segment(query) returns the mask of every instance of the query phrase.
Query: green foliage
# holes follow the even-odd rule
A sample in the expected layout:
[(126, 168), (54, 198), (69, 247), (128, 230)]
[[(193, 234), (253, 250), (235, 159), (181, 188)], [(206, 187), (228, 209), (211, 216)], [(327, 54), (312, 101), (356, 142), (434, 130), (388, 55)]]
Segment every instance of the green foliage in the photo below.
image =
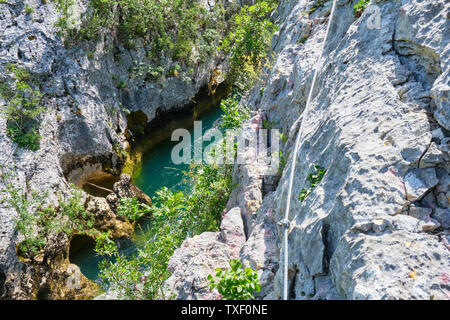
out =
[(277, 30), (277, 26), (271, 22), (270, 16), (277, 6), (278, 1), (274, 0), (260, 0), (251, 6), (243, 6), (240, 12), (235, 15), (230, 32), (222, 42), (219, 48), (230, 54), (230, 77), (233, 84), (241, 90), (245, 91), (251, 87), (256, 80), (263, 67), (269, 61), (268, 52), (272, 35)]
[(249, 118), (250, 114), (250, 109), (246, 106), (240, 103), (240, 95), (236, 94), (232, 94), (227, 98), (222, 100), (219, 107), (223, 110), (224, 114), (221, 118), (221, 126), (228, 129), (239, 128), (243, 122)]
[(68, 200), (64, 200), (60, 195), (59, 200), (59, 216), (62, 217), (62, 221), (59, 224), (59, 228), (54, 229), (65, 233), (69, 235), (83, 233), (86, 231), (88, 231), (94, 227), (95, 219), (94, 215), (85, 209), (82, 203), (82, 192), (78, 190), (71, 190), (71, 196)]
[(357, 17), (361, 16), (363, 12), (367, 6), (370, 2), (370, 0), (360, 0), (359, 2), (355, 4), (353, 8), (353, 12), (355, 16), (356, 17)]
[(181, 69), (180, 65), (176, 63), (169, 69), (168, 74), (170, 76), (178, 77), (176, 76), (178, 76)]
[(131, 78), (141, 78), (145, 81), (156, 81), (162, 79), (163, 76), (165, 72), (164, 68), (160, 66), (155, 66), (141, 62), (137, 63), (135, 61), (135, 65), (129, 70), (131, 74)]
[(302, 188), (302, 189), (299, 194), (299, 197), (298, 197), (301, 202), (303, 202), (306, 198), (321, 181), (327, 170), (317, 165), (314, 165), (314, 172), (310, 173), (307, 178), (307, 179), (310, 183), (310, 187), (308, 188)]
[(275, 127), (278, 123), (279, 122), (272, 121), (266, 120), (268, 119), (263, 119), (263, 123), (262, 121), (263, 127), (264, 129), (268, 129), (269, 130), (275, 128)]
[(61, 13), (61, 17), (57, 24), (62, 35), (71, 41), (82, 39), (94, 40), (98, 38), (102, 32), (109, 30), (117, 33), (121, 41), (126, 47), (131, 48), (135, 47), (137, 37), (143, 39), (146, 44), (150, 44), (149, 56), (156, 59), (162, 56), (168, 56), (183, 63), (189, 63), (193, 57), (193, 47), (197, 45), (200, 50), (200, 54), (212, 54), (211, 50), (216, 44), (220, 29), (224, 27), (221, 17), (223, 13), (223, 4), (219, 1), (212, 12), (207, 10), (196, 1), (186, 0), (89, 0), (90, 9), (81, 18), (81, 26), (75, 26), (72, 20), (75, 4), (74, 0), (55, 0)]
[(306, 13), (308, 15), (312, 14), (313, 13), (318, 9), (322, 7), (328, 0), (316, 0), (313, 5)]
[(284, 133), (279, 133), (279, 141), (283, 144), (285, 144), (287, 142), (288, 138)]
[(25, 13), (28, 15), (33, 13), (34, 11), (34, 9), (28, 5), (25, 5)]
[(114, 256), (118, 254), (118, 248), (115, 242), (111, 239), (109, 231), (108, 233), (103, 232), (96, 236), (96, 243), (95, 250), (98, 255), (107, 256)]
[(28, 70), (19, 67), (9, 62), (5, 67), (7, 74), (7, 79), (0, 82), (0, 94), (7, 104), (3, 107), (7, 117), (7, 135), (21, 147), (35, 151), (39, 149), (41, 136), (39, 134), (40, 117), (46, 109), (41, 103), (43, 94), (38, 90), (32, 88), (36, 86), (36, 80)]
[(23, 239), (18, 246), (18, 253), (34, 261), (35, 256), (43, 249), (50, 235), (63, 232), (70, 236), (76, 233), (84, 233), (93, 227), (94, 223), (94, 217), (92, 213), (87, 212), (81, 202), (82, 192), (75, 190), (72, 191), (72, 196), (65, 201), (60, 195), (59, 200), (59, 205), (56, 209), (48, 203), (48, 192), (34, 190), (28, 193), (17, 187), (13, 181), (15, 176), (10, 169), (5, 166), (0, 166), (0, 182), (5, 186), (4, 190), (0, 191), (1, 197), (0, 202), (15, 210), (16, 216), (14, 219), (16, 229)]
[(150, 232), (136, 254), (131, 257), (127, 257), (116, 250), (112, 241), (105, 239), (104, 235), (99, 239), (100, 243), (97, 249), (99, 255), (108, 255), (113, 259), (105, 259), (99, 264), (101, 278), (118, 292), (123, 299), (152, 299), (164, 297), (163, 288), (163, 283), (171, 275), (167, 268), (169, 259), (187, 236), (192, 236), (207, 231), (217, 231), (220, 223), (221, 214), (225, 206), (232, 188), (231, 175), (231, 168), (226, 166), (209, 166), (205, 165), (197, 166), (192, 165), (188, 174), (192, 187), (192, 192), (173, 192), (166, 188), (159, 190), (152, 206), (152, 216), (150, 220)]
[(227, 300), (250, 300), (254, 299), (254, 292), (260, 292), (260, 284), (257, 273), (249, 267), (243, 268), (242, 265), (238, 259), (234, 259), (230, 261), (231, 269), (224, 271), (219, 268), (216, 269), (216, 274), (217, 280), (211, 275), (208, 276), (211, 290), (216, 289), (222, 295), (222, 299)]
[(124, 216), (131, 221), (135, 221), (140, 219), (141, 218), (145, 215), (151, 212), (151, 207), (145, 204), (141, 203), (135, 198), (121, 198), (120, 201), (120, 205), (119, 203), (117, 214), (120, 215)]
[(290, 152), (288, 151), (285, 156), (282, 152), (279, 153), (280, 159), (279, 166), (277, 174), (279, 176), (281, 176), (283, 171), (287, 164), (288, 158), (289, 160)]

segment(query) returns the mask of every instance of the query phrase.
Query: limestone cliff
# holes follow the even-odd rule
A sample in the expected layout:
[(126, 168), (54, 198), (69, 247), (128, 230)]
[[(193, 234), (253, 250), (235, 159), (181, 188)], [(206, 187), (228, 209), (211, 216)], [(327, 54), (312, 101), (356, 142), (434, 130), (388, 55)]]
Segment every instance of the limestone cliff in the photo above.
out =
[[(324, 37), (332, 1), (281, 0), (274, 18), (281, 27), (273, 39), (272, 50), (275, 56), (273, 67), (245, 100), (258, 113), (251, 121), (260, 125), (263, 117), (288, 137), (282, 151), (289, 159), (279, 181), (258, 174), (257, 163), (235, 166), (234, 178), (238, 186), (229, 202), (229, 215), (241, 209), (243, 221), (235, 221), (236, 226), (245, 223), (246, 243), (239, 242), (241, 259), (258, 270), (263, 288), (258, 298), (277, 299), (282, 296), (282, 227), (277, 224), (284, 218), (289, 172), (291, 168), (295, 140), (300, 122), (304, 122), (305, 132), (297, 157), (290, 216), (289, 249), (289, 294), (291, 299), (449, 299), (450, 259), (449, 156), (450, 138), (449, 69), (450, 39), (448, 33), (450, 4), (444, 0), (375, 1), (376, 7), (367, 7), (360, 17), (354, 16), (353, 7), (358, 1), (338, 0), (336, 14), (324, 54), (326, 58), (318, 74), (316, 89), (308, 115), (303, 114), (315, 66)], [(179, 266), (167, 283), (180, 298), (195, 298), (207, 288), (206, 276), (214, 270), (214, 265), (201, 266), (200, 260), (210, 261), (210, 255), (217, 257), (216, 251), (203, 250), (206, 234), (187, 240), (172, 258), (172, 266)], [(302, 202), (299, 198), (300, 190), (308, 186), (307, 178), (316, 163), (327, 170), (323, 180)], [(216, 264), (221, 267), (222, 255)]]
[[(0, 163), (9, 167), (16, 175), (15, 184), (24, 190), (49, 190), (50, 201), (57, 201), (56, 192), (68, 194), (70, 182), (80, 186), (90, 177), (99, 174), (119, 175), (125, 159), (124, 150), (128, 150), (127, 114), (138, 111), (145, 114), (145, 123), (151, 122), (160, 113), (177, 110), (188, 104), (201, 88), (207, 85), (215, 69), (219, 68), (220, 57), (213, 57), (205, 63), (196, 63), (192, 77), (164, 76), (157, 81), (152, 81), (132, 72), (142, 63), (149, 63), (145, 45), (137, 39), (135, 49), (126, 49), (110, 32), (104, 32), (98, 41), (83, 41), (71, 46), (65, 45), (55, 25), (60, 16), (54, 1), (28, 0), (7, 0), (0, 3), (0, 81), (6, 76), (5, 67), (8, 63), (28, 69), (37, 81), (47, 110), (44, 114), (39, 131), (42, 137), (40, 149), (36, 151), (20, 148), (6, 134), (7, 120), (3, 113), (0, 117)], [(2, 203), (0, 207), (0, 298), (28, 299), (36, 298), (40, 287), (44, 288), (45, 297), (68, 298), (56, 292), (51, 296), (45, 286), (45, 275), (37, 273), (32, 267), (19, 260), (16, 254), (16, 244), (22, 240), (14, 230), (13, 220), (16, 214)], [(104, 199), (88, 199), (87, 207), (101, 213), (101, 218), (121, 235), (130, 234), (129, 225), (117, 226), (117, 221)], [(75, 1), (76, 11), (86, 11), (88, 0)], [(167, 68), (169, 61), (163, 60), (163, 67)], [(80, 297), (92, 297), (91, 291)], [(0, 99), (2, 105), (6, 102)]]

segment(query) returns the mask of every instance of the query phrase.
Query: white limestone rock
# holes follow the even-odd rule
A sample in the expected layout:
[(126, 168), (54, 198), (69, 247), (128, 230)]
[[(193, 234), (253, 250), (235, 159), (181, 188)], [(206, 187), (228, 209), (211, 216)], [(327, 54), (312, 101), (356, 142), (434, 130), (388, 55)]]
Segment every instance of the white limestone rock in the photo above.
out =
[(427, 192), (438, 184), (439, 181), (436, 176), (436, 172), (434, 168), (429, 168), (425, 169), (415, 169), (407, 173), (404, 179), (405, 183), (406, 193), (408, 200), (413, 201), (420, 200), (425, 194)]

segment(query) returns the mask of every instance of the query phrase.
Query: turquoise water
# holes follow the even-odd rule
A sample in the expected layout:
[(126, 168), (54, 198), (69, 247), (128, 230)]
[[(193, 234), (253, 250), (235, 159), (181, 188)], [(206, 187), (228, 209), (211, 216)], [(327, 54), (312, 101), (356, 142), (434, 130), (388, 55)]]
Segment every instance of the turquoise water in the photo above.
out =
[[(180, 142), (168, 140), (160, 144), (155, 148), (146, 153), (142, 159), (142, 168), (138, 177), (135, 177), (134, 182), (138, 187), (151, 197), (155, 196), (155, 192), (165, 186), (175, 191), (185, 190), (189, 186), (183, 182), (184, 172), (188, 170), (189, 165), (185, 164), (175, 165), (171, 159), (171, 153), (174, 146)], [(221, 117), (223, 111), (219, 108), (214, 108), (214, 109), (205, 114), (198, 120), (202, 120), (202, 127), (203, 135), (208, 129), (212, 128), (217, 119)], [(193, 148), (193, 137), (194, 139), (193, 127), (189, 131), (191, 135), (191, 145)]]
[[(148, 195), (153, 199), (156, 191), (160, 189), (164, 186), (175, 191), (189, 191), (189, 185), (184, 181), (185, 173), (188, 169), (190, 165), (186, 164), (175, 165), (171, 159), (171, 155), (173, 147), (180, 142), (172, 142), (170, 139), (159, 144), (151, 150), (144, 154), (142, 160), (142, 166), (138, 176), (134, 178), (134, 183)], [(71, 263), (75, 264), (80, 267), (81, 272), (90, 280), (97, 281), (99, 272), (98, 263), (105, 258), (94, 255), (94, 245), (90, 244), (82, 250), (72, 254), (70, 258)], [(203, 135), (209, 129), (213, 127), (222, 114), (222, 110), (217, 106), (199, 118), (202, 122)], [(134, 254), (136, 246), (133, 242), (129, 241), (120, 241), (118, 244), (121, 253), (128, 255)], [(148, 232), (148, 221), (144, 221), (136, 229), (136, 233)], [(194, 129), (188, 129), (191, 135), (191, 145), (193, 149)]]

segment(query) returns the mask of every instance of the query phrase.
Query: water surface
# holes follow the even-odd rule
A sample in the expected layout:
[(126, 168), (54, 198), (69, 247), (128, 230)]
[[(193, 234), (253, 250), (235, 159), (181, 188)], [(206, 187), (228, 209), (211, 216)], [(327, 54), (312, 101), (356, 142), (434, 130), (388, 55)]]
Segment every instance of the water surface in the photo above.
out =
[[(172, 148), (180, 142), (173, 142), (169, 139), (159, 144), (143, 155), (142, 159), (141, 168), (137, 176), (133, 180), (135, 184), (154, 200), (156, 190), (160, 190), (164, 186), (174, 191), (189, 191), (190, 185), (184, 181), (185, 176), (184, 172), (188, 171), (190, 165), (186, 164), (175, 165), (171, 159)], [(70, 262), (80, 267), (82, 273), (89, 279), (94, 281), (98, 280), (98, 264), (104, 257), (96, 256), (94, 250), (94, 244), (88, 244), (88, 245), (70, 256)], [(210, 111), (206, 113), (197, 120), (202, 121), (203, 134), (209, 129), (217, 125), (217, 120), (222, 116), (222, 110), (217, 106)], [(128, 255), (132, 255), (135, 251), (137, 247), (133, 241), (119, 241), (118, 245), (121, 253)], [(140, 226), (136, 226), (136, 233), (142, 242), (150, 232), (148, 220), (144, 219)], [(191, 145), (193, 149), (193, 128), (189, 129), (191, 136)]]

